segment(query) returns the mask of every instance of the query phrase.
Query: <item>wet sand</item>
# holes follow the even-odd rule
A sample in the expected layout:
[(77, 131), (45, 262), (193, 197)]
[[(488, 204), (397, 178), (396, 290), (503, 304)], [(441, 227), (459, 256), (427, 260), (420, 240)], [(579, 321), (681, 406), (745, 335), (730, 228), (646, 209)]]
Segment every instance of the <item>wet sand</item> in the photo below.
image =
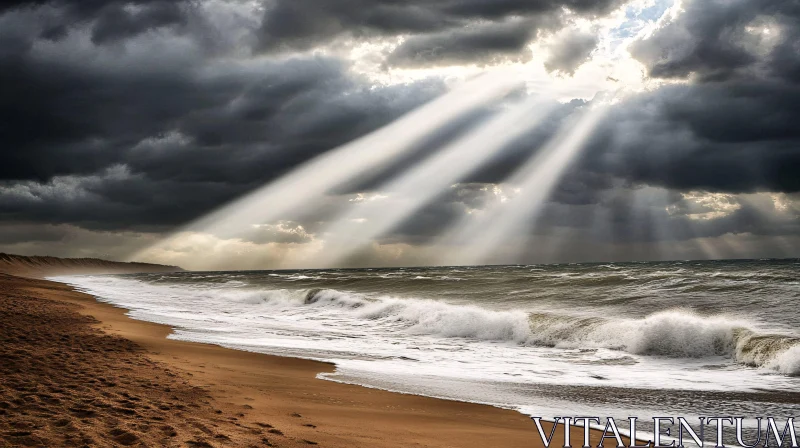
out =
[[(0, 446), (239, 446), (412, 447), (534, 447), (542, 446), (533, 421), (517, 412), (479, 405), (388, 392), (316, 379), (317, 373), (334, 371), (333, 364), (244, 352), (209, 345), (169, 340), (170, 327), (129, 319), (123, 310), (99, 302), (60, 283), (0, 274), (0, 359), (7, 360), (0, 367)], [(572, 443), (582, 440), (582, 428), (573, 428)], [(560, 429), (556, 434), (555, 446), (562, 446)], [(596, 447), (600, 434), (593, 431), (593, 443)]]

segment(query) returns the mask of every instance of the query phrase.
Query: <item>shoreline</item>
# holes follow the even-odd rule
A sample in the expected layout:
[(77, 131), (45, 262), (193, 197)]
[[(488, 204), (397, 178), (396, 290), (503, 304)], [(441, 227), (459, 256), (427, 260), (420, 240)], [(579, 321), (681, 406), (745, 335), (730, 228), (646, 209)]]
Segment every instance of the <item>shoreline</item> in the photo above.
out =
[[(474, 446), (476, 440), (486, 446), (521, 447), (542, 446), (534, 423), (526, 416), (516, 411), (485, 405), (387, 391), (317, 378), (317, 374), (334, 372), (336, 366), (325, 362), (242, 351), (206, 344), (166, 339), (173, 330), (170, 326), (132, 319), (126, 315), (128, 310), (104, 303), (63, 283), (39, 279), (26, 279), (26, 290), (41, 299), (50, 299), (78, 306), (77, 312), (84, 316), (91, 316), (98, 322), (91, 325), (104, 333), (131, 341), (144, 349), (146, 358), (163, 365), (207, 393), (222, 415), (233, 415), (239, 425), (258, 425), (265, 422), (280, 429), (281, 435), (271, 435), (270, 440), (277, 446), (305, 446), (317, 444), (334, 447), (397, 447), (418, 446), (459, 447)], [(572, 427), (572, 440), (581, 440), (583, 428)], [(558, 430), (553, 443), (558, 447), (564, 431)], [(592, 442), (597, 444), (601, 432), (592, 430)]]

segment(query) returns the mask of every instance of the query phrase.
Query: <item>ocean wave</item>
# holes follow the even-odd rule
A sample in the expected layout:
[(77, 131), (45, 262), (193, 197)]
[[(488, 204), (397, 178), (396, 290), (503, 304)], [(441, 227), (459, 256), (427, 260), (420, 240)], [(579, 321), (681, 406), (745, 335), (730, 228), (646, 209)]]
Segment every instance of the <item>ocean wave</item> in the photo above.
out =
[(626, 352), (633, 356), (655, 356), (677, 358), (699, 358), (723, 356), (745, 365), (768, 369), (788, 376), (800, 376), (800, 338), (784, 335), (766, 334), (749, 321), (723, 316), (704, 316), (682, 309), (663, 311), (639, 319), (547, 312), (530, 312), (523, 310), (491, 310), (477, 305), (453, 304), (437, 300), (369, 295), (331, 289), (274, 289), (237, 287), (230, 285), (205, 288), (182, 285), (178, 286), (147, 285), (134, 280), (113, 278), (95, 279), (91, 292), (100, 296), (117, 296), (120, 304), (140, 304), (138, 298), (144, 292), (153, 297), (164, 297), (179, 301), (186, 297), (200, 298), (225, 314), (229, 308), (248, 315), (251, 306), (264, 306), (270, 308), (269, 315), (306, 313), (312, 320), (323, 314), (346, 317), (345, 322), (371, 327), (376, 331), (396, 331), (410, 334), (514, 343), (524, 346), (544, 346), (569, 349), (602, 348)]
[(795, 345), (779, 353), (766, 364), (766, 366), (778, 371), (783, 374), (791, 376), (800, 376), (800, 345)]
[(410, 333), (500, 341), (512, 341), (520, 344), (539, 345), (561, 348), (605, 348), (623, 351), (637, 355), (679, 358), (698, 358), (716, 356), (726, 356), (744, 365), (768, 368), (786, 375), (800, 375), (800, 339), (791, 336), (763, 334), (754, 331), (748, 322), (724, 316), (701, 316), (687, 310), (672, 310), (656, 313), (641, 319), (611, 319), (594, 316), (580, 316), (549, 313), (528, 313), (520, 310), (496, 311), (470, 305), (455, 305), (433, 300), (382, 298), (369, 299), (333, 290), (309, 290), (303, 304), (353, 309), (361, 318), (399, 323)]
[(642, 319), (610, 319), (595, 317), (576, 317), (545, 314), (535, 314), (531, 316), (532, 337), (534, 341), (556, 347), (575, 347), (596, 346), (624, 351), (638, 355), (651, 355), (678, 358), (698, 358), (714, 356), (727, 356), (739, 363), (751, 366), (769, 368), (790, 376), (800, 375), (800, 339), (783, 335), (761, 334), (753, 330), (748, 322), (721, 316), (700, 316), (685, 310), (671, 310), (653, 314)]
[(505, 340), (523, 343), (529, 339), (530, 333), (528, 314), (522, 311), (493, 311), (471, 305), (451, 305), (440, 301), (419, 299), (401, 299), (388, 297), (370, 298), (328, 289), (311, 289), (306, 292), (302, 304), (321, 307), (333, 307), (356, 312), (359, 318), (399, 325), (408, 333), (502, 341)]
[(530, 335), (527, 312), (519, 311), (491, 311), (475, 306), (456, 306), (432, 300), (385, 299), (368, 304), (360, 313), (363, 318), (386, 320), (404, 324), (408, 333), (434, 335), (446, 337), (458, 337), (484, 340), (526, 342)]

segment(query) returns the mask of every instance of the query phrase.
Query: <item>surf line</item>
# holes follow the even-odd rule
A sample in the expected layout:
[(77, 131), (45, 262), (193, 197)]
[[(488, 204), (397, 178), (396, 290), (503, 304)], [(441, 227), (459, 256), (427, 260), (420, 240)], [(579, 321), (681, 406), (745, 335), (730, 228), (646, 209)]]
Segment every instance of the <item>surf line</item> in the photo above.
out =
[[(748, 444), (743, 439), (744, 417), (724, 416), (726, 417), (699, 417), (699, 435), (684, 417), (677, 417), (677, 440), (672, 438), (671, 431), (676, 419), (672, 417), (652, 417), (654, 438), (639, 446), (636, 436), (636, 427), (637, 417), (629, 417), (629, 445), (625, 445), (620, 431), (613, 417), (607, 417), (605, 426), (600, 426), (601, 417), (555, 417), (550, 421), (554, 423), (549, 435), (546, 435), (541, 423), (542, 417), (532, 417), (545, 448), (549, 448), (559, 424), (564, 426), (564, 441), (563, 448), (572, 448), (570, 438), (572, 425), (583, 427), (583, 448), (593, 448), (590, 442), (590, 428), (602, 428), (602, 436), (596, 448), (603, 448), (606, 439), (614, 439), (615, 448), (685, 448), (683, 436), (688, 435), (697, 447), (703, 448), (705, 441), (705, 428), (712, 425), (715, 430), (715, 448), (725, 448), (724, 431), (726, 422), (733, 426), (736, 432), (736, 443), (743, 448), (754, 448), (761, 446), (768, 448), (772, 446), (782, 447), (786, 441), (793, 448), (798, 448), (798, 441), (793, 417), (788, 418), (781, 432), (779, 430), (774, 417), (756, 417), (757, 427), (755, 442)], [(762, 446), (762, 440), (762, 419), (766, 422)], [(671, 438), (669, 443), (664, 442), (664, 437)], [(775, 445), (770, 445), (770, 440), (774, 440)]]

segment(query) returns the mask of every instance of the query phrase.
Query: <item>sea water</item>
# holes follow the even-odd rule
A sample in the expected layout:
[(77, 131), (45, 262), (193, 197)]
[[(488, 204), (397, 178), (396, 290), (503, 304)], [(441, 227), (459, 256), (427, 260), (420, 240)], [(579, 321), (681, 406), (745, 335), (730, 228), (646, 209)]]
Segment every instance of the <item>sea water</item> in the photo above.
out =
[(337, 365), (336, 373), (319, 375), (325, 379), (414, 394), (490, 404), (540, 416), (595, 415), (619, 417), (677, 415), (796, 416), (800, 407), (800, 277), (800, 260), (739, 260), (501, 266), (286, 271), (212, 272), (58, 277), (105, 302), (128, 309), (132, 318), (171, 325), (173, 339), (210, 343), (235, 349), (328, 361)]

